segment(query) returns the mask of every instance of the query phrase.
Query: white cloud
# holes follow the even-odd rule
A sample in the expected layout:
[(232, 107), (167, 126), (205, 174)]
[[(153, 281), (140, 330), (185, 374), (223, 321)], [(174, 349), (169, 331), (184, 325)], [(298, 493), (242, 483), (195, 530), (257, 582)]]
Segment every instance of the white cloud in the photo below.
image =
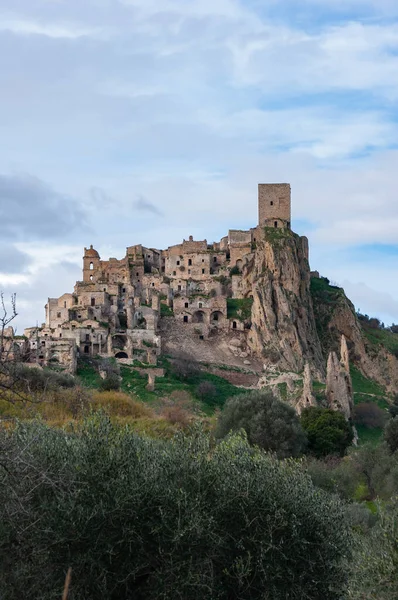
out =
[[(71, 224), (87, 216), (91, 231), (75, 228), (62, 244), (54, 238), (51, 248), (20, 246), (33, 260), (23, 284), (19, 274), (0, 278), (1, 285), (16, 285), (21, 299), (36, 298), (41, 312), (46, 296), (70, 291), (77, 276), (64, 263), (77, 265), (84, 245), (95, 244), (103, 256), (123, 256), (126, 246), (135, 243), (164, 247), (192, 234), (199, 238), (218, 239), (231, 227), (248, 227), (256, 224), (256, 190), (258, 181), (288, 181), (292, 182), (294, 222), (309, 223), (313, 265), (334, 279), (362, 282), (370, 288), (390, 285), (392, 296), (398, 298), (398, 289), (391, 288), (389, 271), (368, 266), (365, 254), (361, 264), (348, 250), (356, 245), (396, 243), (398, 204), (396, 200), (396, 150), (397, 130), (395, 104), (398, 97), (398, 26), (393, 19), (365, 20), (362, 15), (377, 4), (372, 0), (356, 1), (289, 0), (264, 3), (248, 0), (97, 0), (58, 2), (35, 0), (5, 0), (10, 5), (0, 24), (0, 65), (3, 91), (0, 96), (1, 162), (4, 172), (30, 172), (62, 193), (49, 197), (50, 230), (63, 214), (69, 214)], [(162, 211), (162, 217), (133, 209), (138, 197)], [(39, 228), (46, 220), (29, 206), (22, 215), (39, 215)], [(327, 14), (341, 8), (339, 18), (328, 21)], [(21, 195), (21, 206), (32, 195), (27, 191)], [(26, 305), (26, 318), (32, 319), (33, 308)], [(386, 12), (394, 4), (380, 0)], [(60, 232), (71, 227), (58, 225)]]
[(75, 39), (87, 36), (98, 36), (101, 32), (95, 29), (89, 28), (82, 28), (75, 24), (42, 22), (20, 19), (14, 19), (0, 16), (0, 31), (6, 31), (21, 35), (34, 35), (45, 36), (50, 38)]

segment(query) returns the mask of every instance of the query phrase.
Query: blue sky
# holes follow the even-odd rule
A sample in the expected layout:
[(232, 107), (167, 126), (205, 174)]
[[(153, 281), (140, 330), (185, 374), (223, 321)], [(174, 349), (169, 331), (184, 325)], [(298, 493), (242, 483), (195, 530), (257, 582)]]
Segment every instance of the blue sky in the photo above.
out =
[(190, 235), (211, 241), (220, 239), (229, 228), (250, 227), (257, 223), (257, 182), (291, 182), (294, 229), (310, 238), (312, 267), (344, 287), (358, 308), (389, 323), (398, 321), (398, 210), (396, 176), (398, 164), (398, 2), (388, 0), (89, 0), (0, 0), (0, 215), (0, 286), (7, 294), (17, 291), (19, 310), (18, 329), (42, 321), (46, 298), (70, 291), (80, 275), (82, 248), (92, 243), (104, 258), (124, 255), (126, 246), (136, 243), (165, 248)]

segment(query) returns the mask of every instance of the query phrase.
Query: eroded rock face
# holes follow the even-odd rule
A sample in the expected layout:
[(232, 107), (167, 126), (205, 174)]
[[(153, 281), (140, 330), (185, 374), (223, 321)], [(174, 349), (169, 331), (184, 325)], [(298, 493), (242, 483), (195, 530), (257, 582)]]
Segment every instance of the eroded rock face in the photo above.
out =
[(341, 334), (345, 337), (348, 344), (350, 359), (367, 378), (375, 380), (390, 392), (394, 392), (398, 387), (398, 359), (383, 347), (375, 348), (368, 343), (356, 314), (354, 306), (345, 295), (342, 289), (341, 293), (334, 298), (333, 302), (323, 303), (318, 298), (314, 302), (315, 315), (322, 332), (321, 342), (325, 353), (332, 351), (337, 352), (340, 344)]
[(341, 337), (341, 359), (339, 360), (335, 352), (331, 352), (328, 356), (326, 386), (326, 396), (329, 407), (333, 410), (342, 412), (347, 420), (351, 419), (353, 415), (353, 392), (351, 378), (349, 368), (349, 360), (347, 344), (344, 336)]
[(265, 364), (275, 364), (281, 370), (301, 372), (307, 361), (313, 374), (317, 379), (324, 379), (324, 362), (320, 342), (317, 334), (310, 291), (310, 273), (308, 261), (308, 243), (306, 238), (302, 238), (287, 230), (274, 235), (265, 229), (263, 240), (257, 240), (257, 247), (253, 257), (243, 271), (242, 288), (245, 295), (253, 295), (252, 325), (248, 340), (248, 344), (252, 352), (262, 357)]
[(311, 372), (310, 366), (308, 361), (305, 366), (304, 372), (303, 385), (303, 392), (301, 397), (299, 401), (296, 406), (296, 409), (299, 415), (306, 408), (317, 405), (315, 397), (313, 393), (313, 388)]

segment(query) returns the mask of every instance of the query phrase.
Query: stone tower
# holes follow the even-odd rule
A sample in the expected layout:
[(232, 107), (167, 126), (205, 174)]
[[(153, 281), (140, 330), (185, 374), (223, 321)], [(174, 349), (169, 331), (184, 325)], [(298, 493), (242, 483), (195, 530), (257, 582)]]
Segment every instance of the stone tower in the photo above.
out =
[(279, 184), (258, 184), (258, 191), (259, 221), (259, 226), (263, 226), (279, 228), (290, 228), (291, 220), (291, 189), (290, 184), (281, 183)]
[(100, 257), (97, 251), (96, 251), (91, 244), (90, 249), (84, 248), (83, 267), (83, 281), (87, 283), (91, 281), (91, 282), (95, 282), (96, 271), (100, 265)]

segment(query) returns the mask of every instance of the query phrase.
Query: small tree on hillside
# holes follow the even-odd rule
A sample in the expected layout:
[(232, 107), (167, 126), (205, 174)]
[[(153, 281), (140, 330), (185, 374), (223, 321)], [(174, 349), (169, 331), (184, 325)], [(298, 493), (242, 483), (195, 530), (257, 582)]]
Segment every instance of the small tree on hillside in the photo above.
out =
[(353, 433), (351, 425), (345, 419), (342, 413), (329, 409), (318, 407), (310, 407), (303, 410), (301, 417), (301, 424), (308, 437), (308, 448), (311, 453), (318, 457), (326, 456), (332, 454), (344, 455), (346, 450), (351, 444), (353, 440)]
[(398, 417), (394, 417), (396, 418), (391, 419), (385, 428), (384, 433), (384, 439), (392, 455), (394, 453), (398, 450)]
[(368, 428), (379, 428), (384, 426), (386, 419), (386, 412), (381, 409), (377, 404), (370, 402), (361, 403), (355, 406), (354, 414), (354, 418), (355, 424), (364, 426)]
[(171, 369), (175, 377), (181, 380), (188, 380), (194, 378), (200, 372), (200, 368), (198, 363), (191, 357), (187, 354), (183, 353), (185, 354), (181, 354), (173, 360)]
[(258, 446), (268, 451), (274, 452), (281, 458), (300, 455), (305, 448), (307, 443), (306, 436), (301, 426), (295, 410), (287, 404), (278, 400), (270, 391), (261, 390), (236, 396), (228, 400), (218, 420), (216, 432), (216, 437), (223, 438), (231, 431), (238, 431), (242, 429), (246, 432), (250, 444)]

